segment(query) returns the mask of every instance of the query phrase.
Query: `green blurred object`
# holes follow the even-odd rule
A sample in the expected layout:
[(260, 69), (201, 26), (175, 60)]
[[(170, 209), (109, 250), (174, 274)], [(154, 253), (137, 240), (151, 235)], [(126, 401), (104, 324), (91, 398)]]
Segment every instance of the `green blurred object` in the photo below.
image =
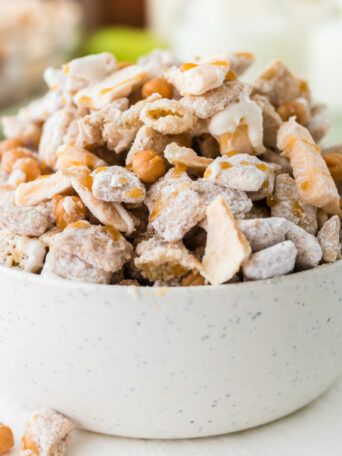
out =
[(131, 27), (110, 27), (100, 29), (91, 36), (86, 42), (84, 48), (84, 54), (91, 54), (103, 52), (111, 52), (120, 61), (130, 61), (134, 62), (141, 56), (148, 53), (156, 48), (167, 48), (166, 44), (154, 34), (144, 29), (140, 29)]

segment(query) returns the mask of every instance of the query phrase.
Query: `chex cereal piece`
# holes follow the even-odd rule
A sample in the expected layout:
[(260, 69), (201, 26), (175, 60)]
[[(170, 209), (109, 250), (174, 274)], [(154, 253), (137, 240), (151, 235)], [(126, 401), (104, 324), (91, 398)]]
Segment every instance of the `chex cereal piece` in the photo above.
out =
[(7, 426), (0, 422), (0, 455), (2, 455), (6, 453), (14, 446), (14, 437), (11, 428)]
[(206, 92), (202, 95), (186, 95), (180, 100), (181, 104), (191, 111), (196, 116), (201, 119), (207, 119), (212, 117), (213, 115), (222, 110), (229, 104), (234, 102), (238, 102), (240, 96), (246, 89), (246, 84), (239, 81), (227, 81), (219, 87)]
[(86, 115), (78, 120), (78, 132), (76, 140), (76, 145), (80, 147), (99, 146), (103, 146), (105, 141), (102, 132), (105, 120), (112, 117), (112, 115), (120, 117), (120, 113), (129, 109), (129, 102), (128, 98), (124, 97), (113, 101), (110, 105), (106, 106), (98, 111), (92, 111), (90, 114)]
[(123, 206), (118, 203), (112, 203), (103, 201), (95, 197), (92, 192), (93, 178), (89, 175), (79, 177), (72, 177), (71, 182), (72, 186), (90, 212), (104, 225), (112, 226), (119, 231), (128, 234), (132, 233), (134, 230), (134, 223), (132, 218)]
[(76, 146), (66, 145), (62, 145), (57, 149), (56, 153), (57, 161), (55, 165), (55, 169), (62, 169), (80, 165), (88, 167), (91, 171), (99, 167), (106, 166), (106, 163), (98, 157), (85, 149)]
[(221, 284), (231, 279), (239, 270), (241, 266), (250, 256), (251, 250), (248, 242), (238, 227), (233, 217), (225, 200), (222, 196), (218, 196), (207, 208), (207, 218), (208, 222), (207, 235), (207, 242), (204, 257), (202, 263), (203, 270), (202, 275), (212, 284)]
[(323, 261), (326, 263), (334, 263), (337, 259), (341, 257), (341, 245), (340, 241), (341, 223), (340, 219), (337, 215), (332, 217), (326, 222), (318, 233), (317, 238), (321, 246), (323, 253)]
[(218, 62), (199, 63), (201, 64), (191, 63), (186, 63), (178, 68), (172, 68), (166, 71), (164, 74), (167, 80), (176, 87), (176, 88), (181, 95), (201, 95), (222, 85), (230, 68), (229, 63), (225, 61), (216, 61)]
[(257, 94), (252, 97), (252, 98), (260, 107), (262, 109), (263, 119), (263, 124), (264, 136), (263, 140), (265, 147), (276, 148), (277, 144), (277, 132), (282, 123), (282, 119), (279, 114), (270, 102), (267, 97)]
[(184, 165), (185, 167), (194, 168), (204, 171), (213, 161), (212, 159), (204, 157), (198, 156), (193, 149), (179, 146), (177, 143), (173, 142), (166, 147), (164, 151), (164, 156), (169, 162), (175, 166), (178, 164)]
[(271, 183), (270, 179), (274, 173), (273, 168), (260, 160), (257, 157), (246, 154), (235, 154), (237, 155), (219, 157), (215, 159), (213, 163), (209, 165), (204, 174), (204, 177), (210, 181), (229, 188), (233, 188), (237, 190), (246, 191), (259, 191), (263, 186), (268, 189)]
[(298, 251), (298, 254), (296, 260), (296, 265), (298, 269), (309, 269), (317, 266), (322, 258), (322, 250), (319, 243), (315, 237), (300, 227), (296, 225), (291, 222), (288, 222), (289, 228), (286, 234), (286, 239), (292, 241), (295, 245)]
[(139, 178), (135, 174), (120, 166), (114, 166), (106, 168), (100, 168), (93, 172), (93, 181), (92, 190), (95, 197), (103, 201), (111, 202), (140, 203), (144, 200), (146, 192), (145, 186), (141, 182)]
[(311, 109), (311, 113), (309, 123), (308, 121), (307, 127), (310, 132), (316, 143), (319, 143), (324, 137), (327, 133), (330, 127), (331, 123), (331, 116), (326, 105), (324, 104), (314, 104)]
[(298, 225), (311, 234), (316, 234), (318, 226), (317, 221), (317, 209), (313, 206), (302, 202), (299, 197), (295, 180), (287, 174), (281, 174), (277, 176), (273, 195), (266, 200), (271, 209), (271, 213), (272, 217), (282, 217)]
[[(60, 145), (75, 142), (78, 132), (76, 129), (74, 137), (72, 137), (73, 129), (76, 125), (74, 122), (79, 118), (76, 110), (72, 108), (65, 108), (58, 111), (47, 119), (44, 125), (41, 140), (39, 146), (39, 151), (40, 159), (47, 165), (51, 167), (55, 165), (57, 157), (56, 156), (56, 151)], [(72, 141), (68, 142), (69, 138)]]
[(49, 251), (46, 257), (44, 267), (41, 273), (42, 277), (48, 277), (61, 278), (69, 280), (89, 283), (106, 284), (110, 284), (112, 273), (101, 268), (97, 268), (80, 259), (78, 256), (66, 253), (62, 250), (53, 247), (53, 240), (52, 240)]
[(159, 280), (163, 280), (167, 281), (176, 278), (184, 276), (188, 272), (193, 270), (197, 271), (201, 271), (201, 264), (194, 256), (190, 254), (181, 242), (177, 242), (169, 243), (157, 240), (153, 238), (152, 239), (140, 242), (137, 246), (136, 251), (137, 256), (134, 261), (136, 266), (144, 277), (152, 281)]
[(93, 225), (83, 222), (77, 222), (68, 226), (65, 230), (53, 239), (53, 247), (69, 254), (78, 256), (81, 259), (92, 266), (113, 272), (120, 270), (125, 263), (131, 258), (133, 249), (130, 243), (116, 230), (112, 227), (105, 227), (98, 225)]
[(280, 126), (278, 134), (278, 148), (284, 151), (285, 155), (289, 157), (295, 178), (298, 191), (300, 198), (304, 203), (311, 204), (316, 207), (324, 208), (328, 212), (332, 214), (338, 214), (340, 211), (340, 198), (335, 183), (323, 158), (318, 147), (314, 142), (312, 136), (306, 128), (300, 125), (293, 119)]
[(150, 221), (153, 227), (162, 238), (170, 242), (181, 240), (185, 234), (203, 218), (203, 211), (202, 200), (198, 193), (192, 189), (191, 179), (189, 183), (178, 178), (176, 179), (167, 179), (160, 185), (158, 195), (154, 203), (150, 205)]
[(151, 78), (158, 77), (162, 76), (165, 70), (174, 66), (178, 66), (180, 63), (174, 54), (168, 50), (156, 49), (148, 54), (139, 58), (137, 63), (148, 73)]
[(54, 227), (45, 233), (40, 236), (39, 239), (45, 246), (50, 248), (51, 247), (53, 242), (53, 238), (58, 234), (61, 233), (61, 229)]
[(247, 239), (253, 252), (264, 249), (285, 241), (285, 235), (288, 230), (288, 224), (285, 219), (276, 217), (272, 217), (266, 218), (240, 220), (236, 223)]
[(27, 272), (36, 273), (40, 271), (43, 266), (46, 252), (44, 244), (40, 240), (31, 238), (26, 236), (18, 236), (3, 228), (0, 232), (0, 263), (9, 267), (18, 268)]
[(249, 137), (249, 132), (248, 125), (240, 125), (232, 132), (224, 133), (218, 137), (219, 146), (221, 155), (224, 155), (232, 151), (241, 153), (246, 154), (254, 155), (254, 150)]
[(246, 280), (259, 280), (271, 278), (277, 276), (288, 274), (294, 270), (297, 253), (296, 245), (290, 241), (282, 242), (252, 254), (251, 258), (243, 265), (243, 273)]
[(57, 173), (49, 175), (43, 176), (31, 182), (20, 184), (16, 191), (15, 198), (15, 203), (19, 206), (33, 206), (39, 203), (50, 199), (56, 195), (67, 191), (71, 189), (70, 177), (66, 174), (64, 170), (59, 170)]
[(262, 110), (256, 102), (250, 99), (250, 89), (240, 95), (239, 101), (235, 103), (231, 103), (224, 109), (213, 116), (209, 122), (209, 132), (215, 137), (220, 137), (228, 133), (232, 133), (240, 126), (246, 125), (248, 128), (248, 136), (255, 155), (259, 155), (265, 151), (265, 148), (263, 144), (263, 115)]
[(254, 83), (254, 87), (256, 91), (263, 95), (266, 95), (274, 106), (278, 107), (297, 98), (303, 97), (310, 101), (310, 95), (308, 92), (307, 86), (303, 80), (294, 77), (287, 67), (279, 60), (274, 60), (265, 68), (261, 71)]
[(64, 456), (71, 438), (70, 434), (75, 428), (71, 421), (51, 409), (44, 409), (33, 413), (29, 420), (25, 426), (22, 439), (22, 456)]
[(207, 207), (220, 195), (224, 198), (228, 205), (231, 212), (235, 219), (241, 219), (252, 209), (252, 203), (245, 192), (237, 190), (231, 188), (223, 187), (205, 179), (199, 178), (192, 185), (192, 189), (196, 191), (201, 197), (203, 209), (203, 217), (205, 217)]
[(77, 92), (74, 98), (75, 104), (82, 107), (86, 107), (94, 110), (103, 108), (106, 105), (119, 98), (128, 96), (133, 90), (144, 83), (148, 76), (145, 70), (141, 67), (137, 65), (131, 65), (113, 73), (106, 78), (87, 87)]
[(54, 218), (52, 212), (52, 203), (48, 202), (32, 207), (19, 207), (13, 204), (9, 205), (0, 206), (0, 227), (4, 228), (17, 235), (23, 235), (27, 236), (38, 237), (54, 226)]
[(144, 100), (139, 101), (123, 112), (119, 109), (108, 108), (103, 113), (103, 121), (102, 136), (108, 148), (115, 151), (117, 154), (130, 147), (140, 127), (143, 125), (140, 119), (140, 115), (145, 106), (161, 98), (159, 94), (155, 93), (148, 98)]
[(180, 134), (188, 131), (195, 126), (196, 120), (195, 116), (177, 100), (161, 99), (146, 104), (140, 114), (141, 121), (155, 130), (163, 134)]
[(3, 128), (3, 132), (6, 138), (16, 138), (21, 140), (24, 144), (34, 146), (38, 145), (41, 137), (42, 131), (41, 124), (35, 121), (20, 118), (19, 116), (2, 116), (1, 121)]

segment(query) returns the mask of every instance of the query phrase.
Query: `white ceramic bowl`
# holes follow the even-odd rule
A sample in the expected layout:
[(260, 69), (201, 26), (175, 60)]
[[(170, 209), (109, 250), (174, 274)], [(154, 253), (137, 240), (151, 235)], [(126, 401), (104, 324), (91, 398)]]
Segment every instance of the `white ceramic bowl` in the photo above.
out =
[(231, 432), (262, 424), (288, 414), (310, 402), (328, 388), (342, 371), (342, 260), (335, 264), (276, 279), (227, 286), (159, 289), (91, 285), (65, 281), (43, 280), (39, 277), (4, 268), (0, 268), (0, 358), (1, 364), (0, 391), (31, 409), (47, 406), (52, 407), (69, 416), (80, 426), (93, 431), (124, 436), (151, 438), (178, 438), (206, 436)]

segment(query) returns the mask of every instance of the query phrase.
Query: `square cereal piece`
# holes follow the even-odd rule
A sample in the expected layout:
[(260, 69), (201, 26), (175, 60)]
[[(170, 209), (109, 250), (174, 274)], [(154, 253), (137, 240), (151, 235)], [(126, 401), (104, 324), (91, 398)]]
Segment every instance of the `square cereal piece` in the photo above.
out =
[(277, 107), (301, 97), (305, 98), (310, 102), (310, 94), (306, 82), (293, 76), (289, 69), (279, 60), (277, 59), (272, 61), (269, 65), (260, 72), (253, 85), (256, 91), (261, 94), (266, 96), (275, 107)]
[(111, 272), (115, 272), (121, 269), (125, 263), (129, 261), (132, 255), (133, 249), (132, 245), (117, 231), (112, 227), (105, 227), (98, 225), (91, 225), (85, 222), (77, 222), (68, 226), (64, 231), (53, 238), (52, 242), (53, 248), (78, 257), (90, 265), (103, 270)]
[(201, 271), (201, 264), (194, 256), (190, 254), (181, 242), (174, 242), (170, 243), (153, 238), (141, 242), (137, 245), (136, 252), (137, 256), (134, 261), (135, 265), (144, 277), (151, 281), (162, 280), (167, 281), (179, 278), (183, 276), (190, 270)]
[(273, 167), (253, 156), (246, 154), (237, 154), (233, 155), (216, 158), (212, 164), (208, 166), (204, 174), (204, 178), (210, 181), (220, 185), (242, 191), (257, 192), (263, 188), (268, 189), (270, 184), (270, 179), (274, 173)]
[(288, 222), (289, 228), (285, 236), (287, 240), (291, 240), (295, 245), (298, 252), (296, 260), (296, 265), (297, 269), (302, 270), (313, 268), (318, 265), (322, 258), (322, 249), (316, 237), (306, 231), (300, 227), (292, 223), (293, 222)]
[(44, 277), (53, 277), (57, 276), (59, 278), (75, 281), (90, 283), (105, 284), (109, 284), (111, 280), (112, 272), (103, 270), (105, 269), (95, 267), (87, 263), (75, 255), (69, 254), (62, 250), (56, 248), (52, 245), (46, 257), (45, 263), (41, 275)]

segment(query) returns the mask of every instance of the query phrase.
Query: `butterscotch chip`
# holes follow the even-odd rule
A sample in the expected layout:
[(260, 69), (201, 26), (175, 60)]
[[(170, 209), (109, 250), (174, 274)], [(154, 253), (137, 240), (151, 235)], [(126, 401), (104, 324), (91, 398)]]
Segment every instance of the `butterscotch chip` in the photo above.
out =
[(248, 280), (259, 280), (271, 278), (277, 276), (288, 274), (294, 270), (297, 253), (297, 250), (294, 243), (290, 241), (284, 241), (253, 254), (248, 262), (247, 261), (243, 267), (243, 271), (244, 277)]
[(204, 257), (202, 263), (203, 270), (202, 275), (212, 284), (221, 284), (231, 279), (239, 270), (241, 266), (250, 256), (251, 250), (248, 242), (238, 227), (234, 219), (224, 198), (219, 195), (210, 205), (207, 210), (208, 227), (207, 228), (207, 242)]
[(166, 167), (164, 159), (157, 153), (155, 151), (150, 149), (151, 150), (144, 150), (136, 153), (133, 158), (132, 164), (132, 168), (134, 172), (143, 182), (148, 183), (153, 183), (161, 177), (166, 173)]
[(159, 78), (154, 78), (145, 83), (143, 87), (142, 88), (142, 94), (143, 98), (147, 98), (154, 93), (159, 93), (163, 98), (167, 98), (171, 99), (173, 95), (173, 87), (166, 79), (162, 77), (157, 77)]
[(334, 263), (337, 259), (341, 257), (341, 245), (340, 241), (341, 223), (339, 216), (334, 216), (327, 220), (319, 232), (317, 238), (321, 246), (323, 254), (323, 261), (327, 263)]
[(1, 423), (0, 424), (0, 455), (4, 454), (11, 449), (14, 445), (14, 437), (11, 429), (7, 426)]

